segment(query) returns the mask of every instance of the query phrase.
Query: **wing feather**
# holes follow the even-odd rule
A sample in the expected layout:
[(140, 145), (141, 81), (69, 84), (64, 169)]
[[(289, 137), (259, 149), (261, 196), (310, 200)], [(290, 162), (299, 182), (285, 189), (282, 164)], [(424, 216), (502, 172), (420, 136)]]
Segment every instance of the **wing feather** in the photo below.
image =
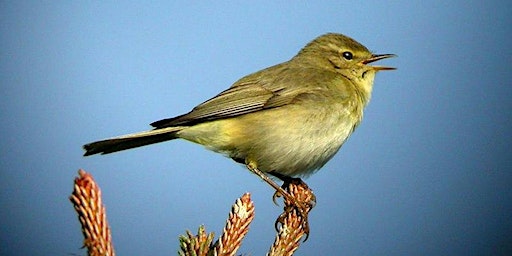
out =
[[(154, 122), (151, 125), (157, 129), (176, 126), (188, 126), (208, 121), (229, 118), (262, 110), (279, 107), (292, 103), (298, 96), (302, 100), (309, 98), (313, 99), (315, 94), (324, 93), (326, 88), (318, 87), (315, 85), (306, 87), (297, 85), (303, 84), (303, 80), (314, 81), (316, 80), (306, 74), (318, 74), (318, 72), (307, 72), (303, 69), (296, 70), (291, 70), (282, 65), (278, 65), (253, 74), (243, 78), (235, 83), (233, 86), (214, 97), (193, 108), (190, 112), (183, 115)], [(320, 79), (316, 79), (321, 85), (324, 79), (331, 79), (332, 74), (324, 74)], [(270, 72), (265, 75), (261, 76), (261, 72)], [(297, 76), (297, 72), (304, 75)]]

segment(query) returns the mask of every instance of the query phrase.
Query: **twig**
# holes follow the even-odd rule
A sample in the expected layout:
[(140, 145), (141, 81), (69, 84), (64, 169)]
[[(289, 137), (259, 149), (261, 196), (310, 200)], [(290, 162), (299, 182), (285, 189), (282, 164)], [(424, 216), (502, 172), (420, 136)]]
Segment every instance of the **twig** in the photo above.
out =
[[(280, 223), (277, 236), (267, 255), (272, 256), (290, 256), (297, 250), (300, 245), (300, 240), (305, 234), (307, 240), (307, 235), (309, 231), (307, 220), (307, 215), (314, 206), (316, 199), (312, 191), (304, 182), (299, 179), (292, 179), (287, 185), (286, 190), (295, 198), (300, 202), (304, 202), (307, 207), (304, 212), (300, 212), (295, 203), (285, 199), (284, 211), (277, 220), (277, 223)], [(305, 213), (305, 217), (301, 215)]]
[(88, 255), (93, 256), (102, 256), (106, 255), (110, 256), (114, 256), (115, 253), (112, 242), (110, 228), (108, 225), (105, 208), (102, 202), (100, 189), (90, 174), (81, 169), (78, 171), (79, 177), (75, 178), (74, 185), (74, 189), (70, 199), (73, 204), (74, 208), (78, 214), (78, 218), (81, 224), (84, 237), (84, 247), (87, 247)]
[[(84, 247), (87, 247), (88, 255), (93, 256), (106, 255), (111, 256), (115, 255), (110, 229), (107, 221), (105, 208), (102, 202), (100, 189), (91, 175), (83, 170), (79, 170), (79, 177), (75, 178), (73, 192), (70, 199), (78, 215), (84, 237)], [(231, 210), (222, 234), (218, 241), (213, 244), (214, 233), (207, 234), (203, 225), (199, 227), (198, 234), (194, 235), (188, 231), (186, 235), (180, 237), (180, 247), (179, 256), (234, 256), (241, 245), (243, 239), (248, 232), (250, 224), (254, 217), (254, 205), (248, 192), (236, 200)], [(316, 199), (311, 189), (299, 179), (292, 179), (284, 185), (286, 190), (296, 201), (285, 200), (284, 212), (278, 217), (278, 234), (267, 255), (272, 256), (291, 256), (299, 247), (301, 238), (309, 232), (307, 221), (307, 215), (314, 206)], [(302, 202), (306, 207), (302, 210), (297, 208), (296, 202)]]
[(203, 225), (201, 225), (198, 230), (198, 234), (195, 236), (189, 231), (187, 231), (187, 234), (179, 237), (180, 247), (180, 251), (177, 253), (181, 256), (204, 256), (211, 255), (210, 252), (213, 246), (212, 243), (214, 236), (213, 232), (207, 235), (206, 234), (205, 229)]
[(251, 199), (249, 193), (245, 193), (242, 197), (238, 199), (232, 207), (232, 209), (230, 213), (221, 237), (216, 245), (215, 251), (216, 255), (230, 256), (234, 255), (241, 245), (242, 240), (248, 232), (250, 223), (251, 223), (254, 217), (254, 205)]

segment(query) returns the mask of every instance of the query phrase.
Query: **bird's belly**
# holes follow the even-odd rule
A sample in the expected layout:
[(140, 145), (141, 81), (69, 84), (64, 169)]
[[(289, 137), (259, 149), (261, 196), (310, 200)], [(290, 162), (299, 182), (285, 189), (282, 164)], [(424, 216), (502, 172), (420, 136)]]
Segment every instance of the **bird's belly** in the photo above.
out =
[(229, 145), (221, 150), (229, 156), (235, 159), (243, 159), (247, 162), (255, 163), (260, 170), (266, 172), (276, 172), (283, 175), (292, 176), (307, 176), (322, 167), (327, 161), (331, 159), (351, 133), (359, 120), (339, 110), (335, 113), (316, 110), (306, 111), (300, 108), (283, 108), (250, 114), (226, 122), (223, 126), (224, 136), (230, 138)]

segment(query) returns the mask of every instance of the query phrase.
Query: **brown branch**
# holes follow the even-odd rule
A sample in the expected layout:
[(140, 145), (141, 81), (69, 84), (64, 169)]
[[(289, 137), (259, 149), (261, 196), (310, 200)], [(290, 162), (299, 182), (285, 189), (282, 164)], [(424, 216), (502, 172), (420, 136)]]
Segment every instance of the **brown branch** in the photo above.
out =
[(215, 247), (215, 254), (220, 256), (221, 255), (230, 256), (234, 255), (241, 245), (242, 240), (248, 232), (250, 223), (251, 223), (254, 217), (254, 205), (251, 199), (249, 193), (245, 193), (242, 197), (238, 199), (233, 206), (226, 223), (223, 233)]
[[(79, 170), (79, 177), (75, 178), (74, 185), (74, 190), (70, 198), (82, 227), (82, 232), (84, 236), (84, 247), (87, 247), (88, 255), (94, 256), (103, 255), (115, 255), (110, 230), (107, 221), (105, 208), (102, 202), (100, 189), (91, 175), (83, 170)], [(236, 200), (231, 210), (222, 235), (219, 240), (213, 243), (214, 233), (207, 234), (203, 225), (199, 227), (198, 234), (194, 235), (188, 231), (186, 235), (180, 237), (180, 248), (179, 255), (186, 256), (210, 256), (215, 255), (234, 256), (241, 245), (242, 240), (248, 232), (250, 224), (254, 217), (254, 205), (248, 192)], [(293, 255), (300, 245), (300, 239), (309, 232), (307, 215), (314, 206), (316, 199), (311, 189), (299, 179), (292, 179), (283, 185), (285, 189), (295, 200), (285, 200), (284, 212), (278, 217), (278, 233), (275, 240), (268, 253), (269, 256), (286, 256)], [(298, 207), (297, 202), (302, 205), (302, 209)]]
[(78, 218), (81, 224), (84, 237), (84, 247), (87, 247), (88, 255), (93, 256), (103, 256), (105, 255), (114, 256), (115, 254), (112, 242), (110, 228), (108, 225), (105, 208), (102, 202), (100, 189), (90, 174), (81, 169), (79, 171), (79, 177), (75, 178), (74, 185), (74, 189), (70, 199), (73, 204), (75, 210), (78, 214)]
[(241, 198), (237, 199), (230, 212), (222, 235), (216, 243), (212, 246), (212, 242), (214, 234), (210, 233), (207, 237), (204, 226), (199, 226), (198, 235), (194, 236), (188, 230), (186, 236), (180, 236), (180, 248), (179, 255), (184, 256), (205, 256), (209, 255), (224, 256), (230, 256), (234, 255), (240, 247), (242, 240), (248, 232), (250, 223), (251, 223), (254, 217), (254, 204), (250, 198), (250, 194), (246, 193)]
[(307, 219), (307, 215), (317, 201), (312, 191), (304, 182), (299, 179), (293, 179), (289, 182), (285, 182), (285, 190), (291, 194), (298, 202), (302, 202), (306, 207), (301, 212), (295, 203), (285, 199), (284, 212), (279, 217), (276, 223), (280, 224), (278, 228), (278, 233), (275, 240), (268, 253), (269, 256), (290, 256), (297, 250), (300, 245), (300, 239), (306, 234), (306, 240), (309, 230)]

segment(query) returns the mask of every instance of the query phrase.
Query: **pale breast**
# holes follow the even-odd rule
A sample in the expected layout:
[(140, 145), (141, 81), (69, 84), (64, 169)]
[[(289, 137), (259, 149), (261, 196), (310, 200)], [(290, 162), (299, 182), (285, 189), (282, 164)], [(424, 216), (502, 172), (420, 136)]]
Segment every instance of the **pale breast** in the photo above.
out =
[(287, 107), (264, 111), (239, 117), (236, 122), (226, 122), (231, 128), (224, 129), (232, 132), (229, 136), (233, 138), (228, 155), (233, 158), (249, 160), (256, 163), (258, 168), (265, 172), (275, 172), (289, 176), (302, 176), (310, 174), (324, 165), (327, 161), (331, 159), (351, 133), (359, 121), (358, 115), (354, 116), (350, 110), (342, 108), (304, 108), (304, 106), (287, 106)]

